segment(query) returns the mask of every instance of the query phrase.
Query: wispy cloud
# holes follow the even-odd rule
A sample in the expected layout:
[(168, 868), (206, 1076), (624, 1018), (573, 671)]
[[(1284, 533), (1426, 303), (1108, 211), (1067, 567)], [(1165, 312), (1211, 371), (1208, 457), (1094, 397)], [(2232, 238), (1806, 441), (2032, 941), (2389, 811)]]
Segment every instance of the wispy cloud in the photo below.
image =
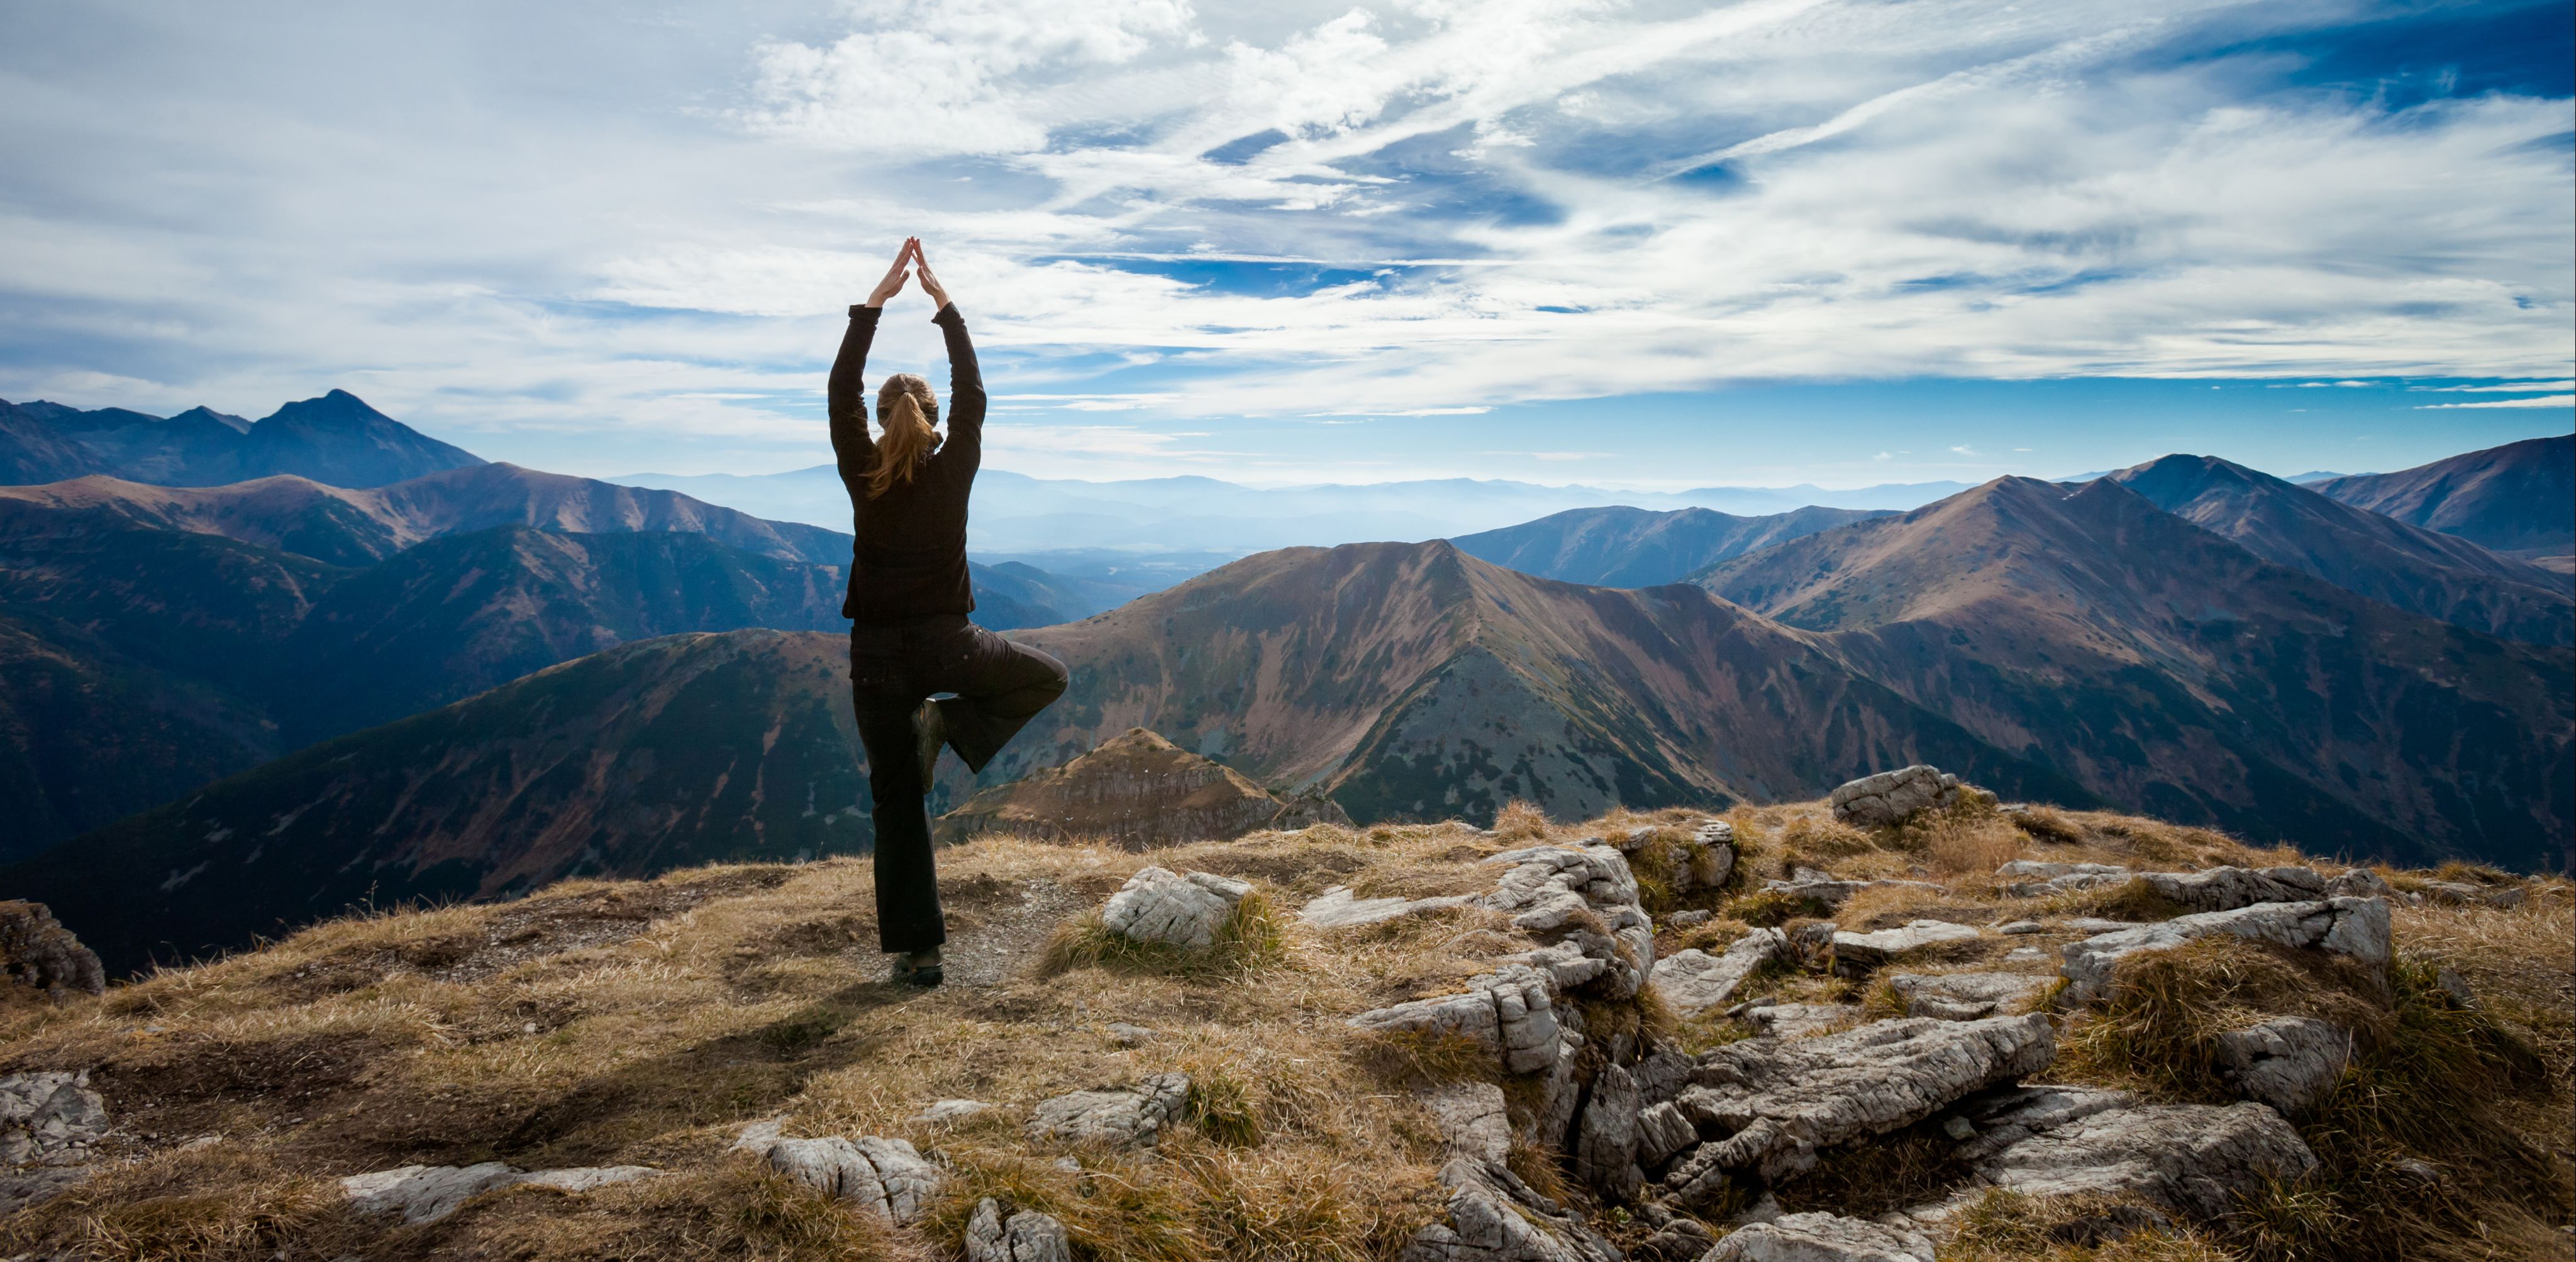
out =
[(2560, 394), (2539, 397), (2486, 400), (2469, 402), (2417, 405), (2417, 410), (2532, 408), (2576, 408), (2576, 394)]

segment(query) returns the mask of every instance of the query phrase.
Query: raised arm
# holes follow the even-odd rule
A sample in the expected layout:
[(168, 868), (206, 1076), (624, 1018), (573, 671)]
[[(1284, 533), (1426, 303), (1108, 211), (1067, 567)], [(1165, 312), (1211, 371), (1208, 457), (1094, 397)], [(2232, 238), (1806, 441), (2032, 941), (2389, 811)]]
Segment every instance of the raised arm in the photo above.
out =
[(922, 288), (940, 306), (934, 319), (943, 332), (952, 375), (949, 395), (948, 434), (942, 448), (944, 458), (971, 470), (979, 466), (981, 429), (987, 411), (987, 400), (976, 356), (962, 316), (928, 265), (916, 239), (912, 249)]
[(866, 303), (849, 308), (850, 323), (826, 384), (829, 431), (841, 477), (854, 494), (867, 473), (874, 446), (868, 435), (863, 376), (865, 363), (885, 301), (899, 292), (909, 275), (908, 266), (918, 239), (908, 239)]

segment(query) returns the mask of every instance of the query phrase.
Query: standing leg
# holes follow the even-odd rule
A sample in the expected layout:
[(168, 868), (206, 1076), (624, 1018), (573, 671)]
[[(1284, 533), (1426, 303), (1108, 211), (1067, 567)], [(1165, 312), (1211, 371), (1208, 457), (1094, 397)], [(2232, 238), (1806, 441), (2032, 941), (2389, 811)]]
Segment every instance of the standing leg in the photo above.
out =
[(1070, 677), (1064, 663), (1041, 651), (1011, 642), (971, 624), (966, 630), (974, 642), (956, 670), (939, 681), (939, 688), (957, 695), (937, 703), (943, 716), (948, 744), (972, 770), (980, 772), (1020, 728), (1064, 693)]
[(871, 688), (862, 680), (854, 692), (859, 734), (867, 753), (873, 805), (875, 885), (882, 951), (915, 952), (933, 949), (945, 941), (924, 791), (917, 769), (912, 712), (919, 697), (905, 688)]

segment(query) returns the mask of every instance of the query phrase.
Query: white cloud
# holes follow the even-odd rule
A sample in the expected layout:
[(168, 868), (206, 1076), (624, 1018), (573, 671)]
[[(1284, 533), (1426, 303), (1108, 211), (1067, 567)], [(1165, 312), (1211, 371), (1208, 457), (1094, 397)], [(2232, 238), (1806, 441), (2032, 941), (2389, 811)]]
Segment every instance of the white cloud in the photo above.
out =
[(2524, 408), (2576, 408), (2576, 394), (2561, 394), (2541, 397), (2488, 400), (2472, 402), (2417, 405), (2417, 410)]

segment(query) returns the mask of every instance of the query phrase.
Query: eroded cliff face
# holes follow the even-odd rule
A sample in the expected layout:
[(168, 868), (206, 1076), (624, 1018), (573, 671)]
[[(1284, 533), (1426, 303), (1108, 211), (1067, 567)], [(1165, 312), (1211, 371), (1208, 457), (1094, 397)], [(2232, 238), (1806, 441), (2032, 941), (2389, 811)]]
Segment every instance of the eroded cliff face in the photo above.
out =
[(986, 832), (1001, 831), (1028, 837), (1103, 841), (1130, 850), (1232, 838), (1281, 824), (1284, 815), (1303, 823), (1349, 821), (1327, 797), (1294, 806), (1226, 766), (1183, 749), (1149, 729), (1133, 728), (1060, 767), (1038, 771), (1016, 782), (984, 790), (936, 821), (935, 839), (949, 845)]

